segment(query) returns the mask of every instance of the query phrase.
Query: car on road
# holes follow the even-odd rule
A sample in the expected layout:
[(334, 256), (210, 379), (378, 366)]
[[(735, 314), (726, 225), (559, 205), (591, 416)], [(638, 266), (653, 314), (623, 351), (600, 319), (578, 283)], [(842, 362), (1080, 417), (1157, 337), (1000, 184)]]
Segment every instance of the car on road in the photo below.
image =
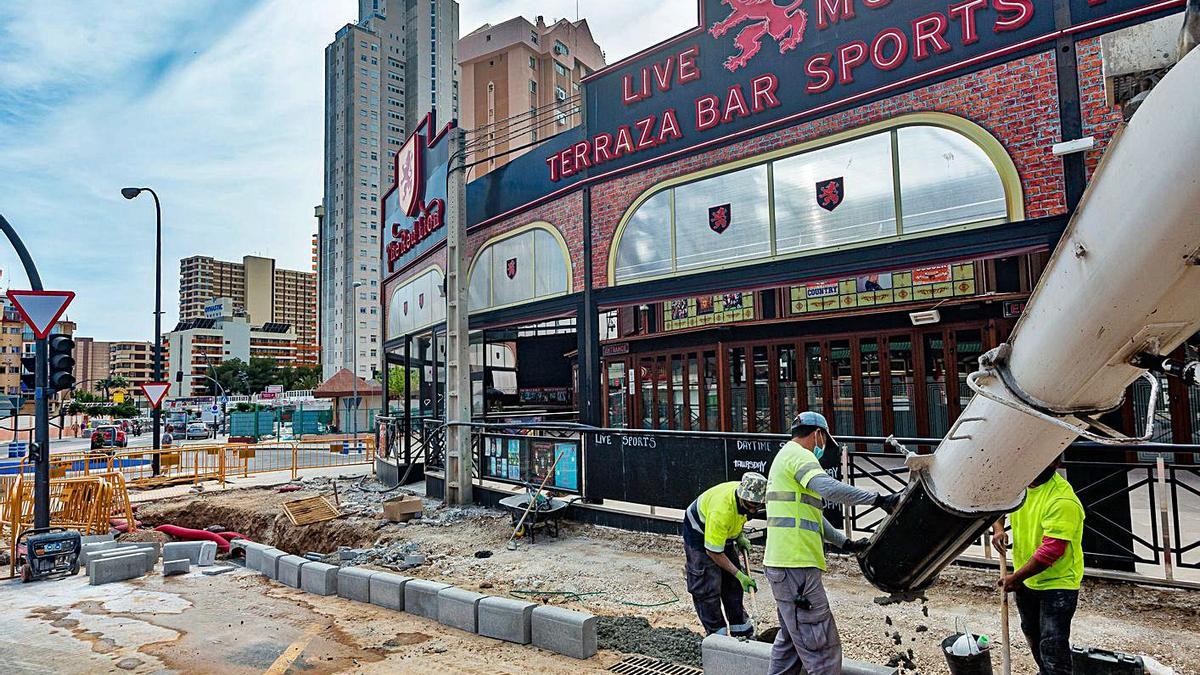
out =
[(192, 422), (187, 425), (186, 429), (185, 438), (190, 440), (193, 439), (209, 439), (211, 432), (207, 424), (202, 422)]
[(95, 450), (109, 448), (125, 448), (128, 444), (127, 433), (117, 425), (102, 425), (96, 427), (91, 434), (91, 449)]

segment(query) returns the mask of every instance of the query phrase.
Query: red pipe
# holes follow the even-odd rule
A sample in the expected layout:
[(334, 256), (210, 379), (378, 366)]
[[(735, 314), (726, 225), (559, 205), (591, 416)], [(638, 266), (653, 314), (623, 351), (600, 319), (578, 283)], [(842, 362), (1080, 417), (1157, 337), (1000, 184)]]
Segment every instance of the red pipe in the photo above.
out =
[(214, 533), (223, 538), (227, 541), (231, 541), (235, 539), (241, 539), (249, 541), (249, 538), (244, 535), (237, 532), (225, 531)]
[(199, 540), (213, 541), (217, 545), (218, 549), (221, 553), (228, 553), (230, 549), (229, 542), (215, 533), (204, 530), (185, 528), (172, 525), (161, 525), (154, 528), (155, 529), (177, 539), (194, 541)]

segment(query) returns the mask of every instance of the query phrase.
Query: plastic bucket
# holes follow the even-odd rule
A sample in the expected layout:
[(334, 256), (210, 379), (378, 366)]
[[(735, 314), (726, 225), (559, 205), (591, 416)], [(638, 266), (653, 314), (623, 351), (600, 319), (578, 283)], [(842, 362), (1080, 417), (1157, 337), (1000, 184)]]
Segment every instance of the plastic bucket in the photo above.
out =
[(962, 634), (956, 633), (944, 639), (941, 646), (951, 675), (993, 675), (990, 650), (985, 650), (975, 655), (957, 656), (949, 651)]

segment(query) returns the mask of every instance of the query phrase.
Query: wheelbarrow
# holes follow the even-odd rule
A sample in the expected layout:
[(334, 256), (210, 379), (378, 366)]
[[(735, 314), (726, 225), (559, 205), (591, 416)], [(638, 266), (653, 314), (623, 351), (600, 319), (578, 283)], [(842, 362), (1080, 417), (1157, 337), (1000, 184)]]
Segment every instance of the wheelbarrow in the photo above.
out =
[[(509, 511), (512, 524), (516, 530), (517, 537), (528, 536), (530, 543), (535, 543), (535, 530), (540, 527), (554, 538), (559, 537), (559, 523), (570, 503), (561, 499), (536, 496), (532, 491), (524, 494), (513, 495), (500, 500), (499, 505)], [(528, 507), (530, 499), (538, 499), (518, 529), (517, 526)]]

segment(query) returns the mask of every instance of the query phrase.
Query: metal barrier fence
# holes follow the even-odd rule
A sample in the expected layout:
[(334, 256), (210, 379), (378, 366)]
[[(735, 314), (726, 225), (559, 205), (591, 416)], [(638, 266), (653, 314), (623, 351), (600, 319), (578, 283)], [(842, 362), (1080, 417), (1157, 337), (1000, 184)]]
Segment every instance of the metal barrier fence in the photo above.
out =
[[(371, 464), (375, 455), (375, 440), (370, 434), (365, 434), (356, 439), (349, 437), (329, 437), (292, 442), (249, 444), (210, 444), (174, 446), (156, 451), (148, 448), (124, 451), (111, 454), (87, 452), (53, 454), (50, 461), (52, 479), (85, 476), (97, 473), (120, 473), (130, 488), (150, 488), (168, 485), (216, 480), (224, 483), (229, 479), (263, 473), (289, 471), (292, 479), (297, 478), (300, 470)], [(24, 458), (16, 470), (16, 475), (31, 476), (34, 467)], [(153, 460), (156, 454), (159, 460), (159, 473), (153, 473)]]
[[(1181, 463), (1200, 455), (1200, 446), (1155, 444), (1108, 446), (1080, 442), (1069, 447), (1064, 468), (1086, 510), (1084, 551), (1088, 567), (1134, 574), (1147, 580), (1200, 582), (1200, 548), (1200, 463)], [(608, 498), (642, 506), (683, 508), (673, 481), (711, 485), (750, 470), (766, 470), (758, 458), (744, 453), (761, 450), (761, 442), (776, 448), (784, 439), (780, 436), (635, 430), (565, 428), (561, 425), (514, 425), (509, 429), (475, 428), (472, 435), (476, 479), (498, 480), (485, 471), (487, 438), (504, 438), (504, 433), (548, 435), (579, 439), (582, 443), (580, 492), (588, 498)], [(901, 454), (887, 450), (882, 437), (838, 437), (846, 449), (836, 467), (826, 467), (850, 484), (887, 493), (900, 491), (908, 483), (909, 471)], [(843, 507), (842, 525), (851, 536), (870, 536), (884, 519), (884, 512), (871, 506)], [(427, 451), (427, 466), (435, 470), (443, 466), (445, 428), (439, 420), (428, 420), (417, 430)], [(645, 446), (625, 445), (619, 466), (603, 473), (597, 471), (597, 461), (611, 456), (612, 437), (651, 439)], [(990, 538), (984, 535), (963, 554), (979, 558), (991, 558)], [(940, 439), (906, 438), (898, 439), (911, 449), (936, 447)], [(725, 438), (725, 450), (718, 451), (716, 441)], [(614, 496), (614, 488), (624, 489), (624, 499)], [(629, 494), (631, 485), (640, 493)]]

